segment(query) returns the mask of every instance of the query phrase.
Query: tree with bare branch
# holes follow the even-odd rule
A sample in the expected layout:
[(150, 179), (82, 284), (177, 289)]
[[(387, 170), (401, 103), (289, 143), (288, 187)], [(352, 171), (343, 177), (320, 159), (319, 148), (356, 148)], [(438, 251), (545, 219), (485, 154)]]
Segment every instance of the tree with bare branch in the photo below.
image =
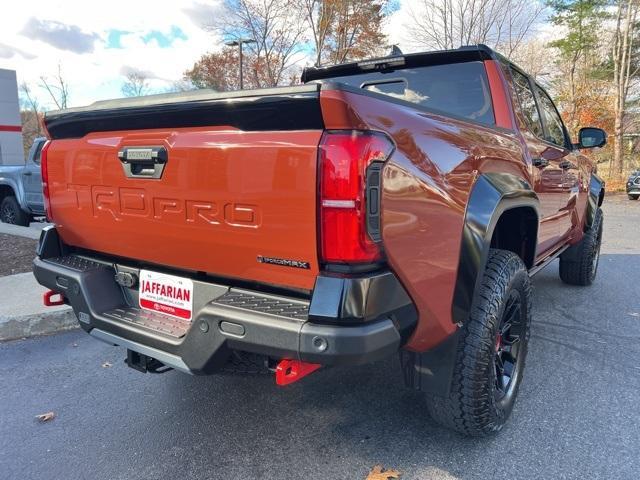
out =
[(65, 109), (68, 107), (69, 95), (69, 86), (63, 77), (61, 65), (59, 63), (58, 66), (57, 72), (53, 77), (41, 76), (40, 79), (40, 87), (44, 89), (49, 95), (51, 99), (58, 109)]
[(349, 60), (355, 60), (375, 56), (382, 53), (386, 45), (386, 36), (381, 29), (386, 15), (387, 0), (299, 0), (308, 25), (312, 32), (312, 37), (315, 53), (315, 65), (319, 67), (323, 63), (342, 63)]
[(312, 32), (312, 39), (314, 47), (315, 59), (314, 65), (319, 66), (322, 64), (323, 56), (328, 39), (332, 31), (335, 21), (336, 2), (332, 1), (314, 0), (300, 0), (300, 7), (302, 8), (306, 21)]
[(276, 86), (289, 80), (291, 71), (301, 59), (304, 41), (307, 29), (302, 11), (297, 0), (224, 0), (224, 12), (213, 28), (225, 38), (230, 40), (251, 39), (256, 43), (247, 43), (244, 47), (247, 51), (247, 57), (254, 57), (247, 68), (255, 86), (262, 87)]
[(144, 72), (136, 71), (130, 71), (125, 76), (126, 79), (121, 88), (122, 94), (126, 97), (136, 97), (150, 94), (150, 90), (147, 76)]
[(466, 45), (482, 43), (497, 49), (509, 59), (521, 43), (529, 37), (537, 22), (541, 20), (545, 7), (544, 3), (530, 0), (420, 0), (416, 8), (412, 9), (412, 18), (407, 28), (413, 43), (417, 46), (432, 49), (451, 49)]
[(19, 91), (21, 107), (21, 117), (23, 144), (24, 153), (26, 157), (34, 139), (43, 135), (41, 120), (41, 108), (37, 99), (33, 94), (30, 87), (26, 82), (22, 82), (19, 87)]
[(614, 108), (614, 150), (612, 171), (619, 176), (624, 172), (624, 160), (623, 137), (625, 132), (624, 123), (630, 89), (631, 81), (638, 77), (640, 65), (638, 61), (638, 44), (640, 29), (637, 21), (639, 5), (638, 0), (617, 0), (616, 13), (616, 18), (612, 56), (613, 60), (613, 78), (615, 103)]

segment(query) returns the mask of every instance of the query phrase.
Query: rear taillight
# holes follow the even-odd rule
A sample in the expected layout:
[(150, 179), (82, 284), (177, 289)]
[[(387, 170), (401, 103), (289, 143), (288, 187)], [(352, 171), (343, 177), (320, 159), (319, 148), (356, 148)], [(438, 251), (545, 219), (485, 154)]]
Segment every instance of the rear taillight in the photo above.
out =
[(321, 260), (326, 263), (373, 263), (382, 259), (382, 252), (380, 243), (373, 240), (379, 240), (379, 230), (372, 234), (371, 228), (379, 228), (379, 197), (380, 167), (393, 151), (394, 145), (385, 134), (374, 132), (350, 131), (331, 131), (324, 134), (319, 150), (319, 171), (320, 181), (319, 192), (320, 212), (319, 227)]
[(47, 155), (48, 151), (51, 141), (47, 141), (43, 147), (41, 151), (41, 166), (42, 188), (43, 193), (46, 216), (49, 221), (52, 221), (52, 214), (50, 202), (49, 182), (48, 173), (48, 160)]

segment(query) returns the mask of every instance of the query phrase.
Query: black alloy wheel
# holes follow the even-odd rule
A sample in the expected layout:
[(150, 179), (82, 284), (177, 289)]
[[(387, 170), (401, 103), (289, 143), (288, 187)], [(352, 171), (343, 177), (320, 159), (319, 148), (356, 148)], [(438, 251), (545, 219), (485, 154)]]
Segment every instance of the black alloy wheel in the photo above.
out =
[(520, 371), (519, 364), (521, 345), (520, 341), (524, 332), (525, 324), (523, 317), (522, 301), (518, 290), (512, 290), (505, 306), (496, 336), (494, 362), (495, 370), (495, 398), (497, 402), (504, 403), (509, 402), (514, 393)]

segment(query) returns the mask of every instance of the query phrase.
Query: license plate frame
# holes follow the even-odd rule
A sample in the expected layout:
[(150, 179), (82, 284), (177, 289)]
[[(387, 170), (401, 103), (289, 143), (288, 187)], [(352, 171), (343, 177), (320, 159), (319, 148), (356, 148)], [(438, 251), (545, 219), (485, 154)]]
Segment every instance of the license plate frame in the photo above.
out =
[(138, 293), (140, 308), (144, 310), (162, 314), (188, 321), (192, 321), (193, 313), (193, 298), (194, 288), (193, 281), (188, 278), (142, 269), (139, 273), (139, 288)]

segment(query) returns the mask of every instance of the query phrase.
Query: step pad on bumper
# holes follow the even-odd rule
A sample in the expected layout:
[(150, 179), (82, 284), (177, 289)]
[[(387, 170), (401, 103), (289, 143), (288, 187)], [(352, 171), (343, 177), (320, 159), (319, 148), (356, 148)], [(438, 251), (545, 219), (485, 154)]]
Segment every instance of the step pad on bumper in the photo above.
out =
[(185, 336), (191, 326), (191, 322), (187, 320), (172, 317), (162, 314), (144, 310), (134, 307), (121, 307), (103, 313), (104, 316), (112, 320), (125, 322), (176, 338), (181, 338)]
[(214, 303), (227, 306), (263, 313), (306, 321), (308, 317), (308, 312), (309, 306), (308, 302), (297, 302), (286, 299), (275, 298), (271, 296), (263, 296), (235, 289), (231, 289), (229, 292), (215, 299)]
[(104, 265), (89, 259), (75, 255), (70, 255), (58, 257), (48, 258), (44, 261), (58, 265), (80, 272), (84, 272), (102, 267)]

